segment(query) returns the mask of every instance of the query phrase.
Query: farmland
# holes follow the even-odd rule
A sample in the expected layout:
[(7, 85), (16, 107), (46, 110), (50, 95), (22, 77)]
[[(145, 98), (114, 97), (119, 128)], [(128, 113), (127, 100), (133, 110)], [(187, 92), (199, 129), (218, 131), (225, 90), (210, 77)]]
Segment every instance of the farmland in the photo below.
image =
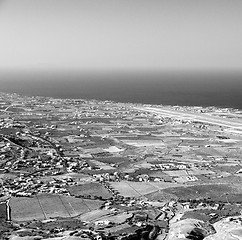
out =
[(36, 219), (36, 220), (40, 220), (59, 217), (65, 218), (66, 217), (72, 217), (88, 212), (92, 210), (97, 209), (102, 205), (102, 201), (89, 200), (85, 200), (78, 198), (66, 196), (46, 194), (42, 194), (32, 198), (13, 198), (10, 200), (10, 204), (12, 211), (12, 219), (18, 221), (28, 221)]
[(98, 183), (88, 183), (84, 184), (73, 186), (69, 188), (68, 189), (71, 195), (78, 196), (86, 196), (99, 197), (104, 199), (108, 199), (113, 196), (112, 195), (102, 184)]
[(155, 146), (160, 146), (160, 147), (164, 146), (164, 143), (160, 140), (122, 140), (125, 144), (137, 147)]
[(87, 213), (84, 213), (79, 216), (78, 215), (78, 219), (79, 219), (86, 222), (90, 222), (95, 221), (99, 219), (106, 217), (104, 216), (109, 216), (112, 212), (109, 210), (101, 210), (97, 209), (99, 210), (94, 210)]
[(144, 195), (159, 191), (160, 190), (167, 188), (176, 187), (180, 186), (180, 185), (173, 183), (152, 182), (135, 182), (127, 181), (123, 181), (121, 182), (117, 182), (111, 183), (111, 186), (116, 190), (122, 195), (126, 197), (137, 197), (144, 196)]
[(3, 219), (6, 219), (7, 217), (6, 204), (4, 203), (0, 203), (0, 222), (2, 218)]
[(120, 193), (120, 195), (124, 196), (125, 197), (139, 197), (142, 195), (134, 189), (126, 182), (114, 182), (116, 183), (111, 183), (112, 188), (113, 188)]
[(219, 200), (223, 201), (227, 201), (235, 199), (235, 195), (240, 194), (236, 197), (239, 198), (241, 195), (241, 190), (237, 187), (232, 184), (233, 185), (227, 184), (206, 184), (202, 185), (197, 185), (186, 187), (181, 187), (165, 189), (164, 192), (175, 195), (176, 196), (180, 199), (182, 200), (197, 199), (206, 199), (208, 198), (215, 201), (219, 201)]

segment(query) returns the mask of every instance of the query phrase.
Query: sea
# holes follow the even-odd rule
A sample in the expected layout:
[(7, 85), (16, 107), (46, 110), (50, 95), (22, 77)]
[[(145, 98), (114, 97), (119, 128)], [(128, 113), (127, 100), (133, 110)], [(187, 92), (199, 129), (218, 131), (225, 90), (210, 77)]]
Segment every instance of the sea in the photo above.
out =
[(195, 72), (190, 73), (130, 72), (115, 72), (101, 73), (97, 72), (93, 73), (89, 72), (81, 73), (80, 72), (70, 73), (66, 72), (60, 73), (55, 72), (25, 73), (7, 73), (0, 75), (0, 91), (4, 92), (15, 93), (28, 96), (45, 96), (57, 98), (86, 99), (109, 100), (117, 102), (150, 104), (157, 105), (201, 106), (206, 107), (212, 106), (224, 108), (233, 108), (242, 110), (242, 73), (219, 73), (211, 72), (207, 73)]

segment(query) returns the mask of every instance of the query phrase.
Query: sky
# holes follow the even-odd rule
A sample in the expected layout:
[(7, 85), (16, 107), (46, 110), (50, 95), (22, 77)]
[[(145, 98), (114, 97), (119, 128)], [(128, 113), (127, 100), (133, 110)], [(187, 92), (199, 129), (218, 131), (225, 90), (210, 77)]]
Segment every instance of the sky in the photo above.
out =
[(31, 71), (115, 71), (176, 71), (180, 70), (189, 71), (197, 70), (202, 71), (242, 71), (242, 0), (204, 0), (200, 1), (196, 0), (20, 0), (0, 0), (0, 72)]

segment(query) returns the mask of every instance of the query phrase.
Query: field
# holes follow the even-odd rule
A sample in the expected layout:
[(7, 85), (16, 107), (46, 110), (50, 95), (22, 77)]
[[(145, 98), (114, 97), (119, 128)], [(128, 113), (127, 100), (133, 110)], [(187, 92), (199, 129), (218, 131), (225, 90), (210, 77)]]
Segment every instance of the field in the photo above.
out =
[(22, 108), (9, 107), (11, 108), (8, 108), (8, 111), (19, 113), (19, 112), (23, 112), (26, 110)]
[(151, 185), (150, 183), (134, 182), (129, 182), (130, 187), (131, 187), (136, 190), (139, 194), (140, 192), (140, 195), (144, 195), (149, 193), (154, 192), (158, 190), (158, 188), (155, 188), (157, 187)]
[(174, 183), (153, 182), (135, 182), (127, 181), (123, 181), (121, 182), (114, 182), (110, 183), (113, 189), (117, 190), (120, 194), (121, 195), (125, 197), (139, 197), (148, 194), (153, 193), (166, 188), (176, 187), (181, 186), (181, 185)]
[(158, 191), (145, 195), (145, 197), (151, 201), (159, 201), (166, 202), (171, 200), (175, 200), (177, 201), (178, 199), (176, 195), (167, 193), (164, 191)]
[(134, 215), (131, 213), (123, 213), (119, 214), (111, 216), (106, 216), (99, 219), (100, 220), (105, 220), (115, 223), (120, 224), (124, 223), (127, 219), (132, 217)]
[(104, 157), (102, 158), (98, 158), (98, 161), (101, 162), (109, 164), (118, 164), (124, 162), (128, 162), (129, 160), (128, 158), (122, 157)]
[(188, 176), (187, 171), (185, 170), (175, 170), (171, 171), (165, 171), (166, 174), (172, 177), (175, 177)]
[(109, 215), (111, 214), (111, 211), (109, 210), (101, 210), (97, 209), (99, 210), (94, 210), (87, 213), (85, 213), (79, 216), (78, 219), (80, 219), (80, 220), (89, 222), (94, 221)]
[(61, 217), (72, 217), (88, 212), (92, 210), (97, 209), (102, 205), (102, 201), (89, 200), (85, 200), (68, 196), (55, 195), (49, 194), (44, 194), (29, 198), (19, 198), (13, 197), (10, 201), (12, 220), (20, 221), (41, 220), (52, 218)]
[(121, 195), (125, 197), (140, 197), (141, 195), (141, 194), (131, 187), (128, 183), (123, 181), (124, 182), (110, 182), (110, 186), (111, 185), (113, 189), (117, 190), (120, 194)]
[(214, 201), (231, 202), (241, 202), (242, 191), (240, 186), (242, 186), (239, 184), (205, 184), (201, 185), (197, 185), (184, 187), (178, 187), (174, 188), (164, 189), (163, 192), (166, 193), (174, 195), (180, 199), (182, 200), (195, 199), (210, 199)]
[(12, 220), (22, 221), (26, 221), (35, 219), (37, 220), (41, 220), (45, 219), (45, 216), (43, 211), (42, 210), (37, 198), (11, 198), (10, 202), (11, 210), (11, 216)]
[(192, 169), (194, 170), (189, 170), (187, 171), (189, 175), (213, 175), (216, 173), (210, 170), (202, 169)]
[(101, 162), (94, 160), (89, 160), (87, 161), (89, 165), (95, 167), (99, 167), (100, 169), (107, 170), (112, 170), (116, 169), (114, 168), (109, 165), (102, 162)]
[(121, 141), (125, 143), (125, 144), (137, 147), (153, 146), (162, 146), (163, 148), (164, 144), (161, 140), (129, 140), (125, 139), (127, 140), (123, 140)]
[(6, 205), (5, 203), (0, 203), (0, 219), (4, 219), (5, 220), (7, 218)]
[(102, 184), (98, 183), (86, 183), (88, 184), (84, 184), (73, 186), (68, 188), (68, 192), (69, 191), (71, 195), (80, 196), (86, 196), (90, 195), (92, 197), (100, 197), (104, 199), (108, 199), (113, 196), (112, 195)]

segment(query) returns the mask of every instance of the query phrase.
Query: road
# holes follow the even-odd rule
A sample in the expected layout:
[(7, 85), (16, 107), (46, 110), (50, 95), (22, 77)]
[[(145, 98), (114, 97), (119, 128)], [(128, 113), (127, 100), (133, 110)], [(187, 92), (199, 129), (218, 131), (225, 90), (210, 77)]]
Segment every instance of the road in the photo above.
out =
[(163, 108), (143, 107), (136, 107), (137, 110), (139, 110), (157, 114), (163, 117), (170, 117), (175, 119), (184, 120), (188, 120), (195, 121), (207, 124), (218, 125), (216, 126), (226, 127), (242, 131), (242, 121), (238, 119), (233, 119), (225, 118), (209, 115), (205, 113), (190, 112), (186, 111), (175, 110), (167, 108)]

